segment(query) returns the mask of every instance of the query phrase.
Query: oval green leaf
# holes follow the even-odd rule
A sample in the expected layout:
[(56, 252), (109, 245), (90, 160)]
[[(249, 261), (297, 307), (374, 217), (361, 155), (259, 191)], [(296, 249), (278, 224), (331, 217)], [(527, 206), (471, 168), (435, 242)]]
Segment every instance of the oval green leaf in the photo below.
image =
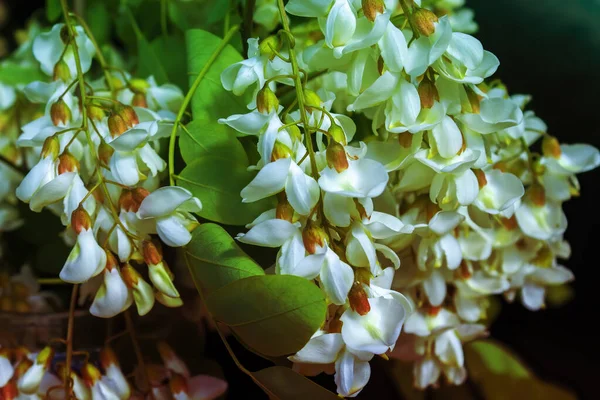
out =
[(221, 223), (233, 225), (243, 225), (252, 221), (261, 213), (274, 206), (272, 198), (252, 203), (241, 203), (240, 191), (253, 179), (255, 173), (246, 170), (246, 166), (217, 156), (204, 156), (189, 164), (177, 177), (177, 184), (191, 191), (202, 203), (202, 210), (197, 214), (204, 218)]
[(259, 382), (264, 391), (269, 395), (270, 399), (295, 400), (303, 400), (307, 399), (314, 400), (340, 400), (338, 396), (313, 382), (309, 379), (295, 372), (289, 368), (281, 366), (274, 366), (252, 373), (252, 374)]
[(183, 160), (188, 164), (202, 157), (211, 156), (220, 158), (246, 166), (248, 165), (248, 160), (244, 148), (230, 128), (226, 125), (220, 124), (213, 120), (204, 119), (200, 120), (195, 120), (188, 124), (186, 129), (181, 129), (180, 140), (180, 149)]
[(264, 275), (263, 269), (239, 248), (235, 241), (221, 226), (210, 223), (199, 225), (192, 233), (192, 239), (185, 249), (185, 256), (187, 264), (198, 290), (205, 289), (210, 292), (237, 280), (253, 276)]
[[(227, 117), (233, 114), (249, 112), (245, 105), (248, 103), (249, 90), (246, 96), (237, 96), (222, 87), (220, 76), (224, 69), (237, 62), (242, 61), (242, 57), (231, 45), (227, 45), (212, 64), (207, 73), (195, 92), (192, 101), (192, 112), (194, 119), (210, 119), (215, 120), (222, 117)], [(190, 77), (190, 85), (219, 46), (222, 39), (204, 30), (193, 29), (186, 32), (186, 41), (188, 56), (188, 70)]]
[(265, 275), (251, 277), (235, 281), (213, 292), (207, 299), (207, 306), (215, 319), (228, 325), (245, 344), (257, 352), (266, 356), (275, 357), (295, 353), (303, 347), (325, 320), (326, 304), (322, 291), (312, 282), (300, 277), (289, 275)]

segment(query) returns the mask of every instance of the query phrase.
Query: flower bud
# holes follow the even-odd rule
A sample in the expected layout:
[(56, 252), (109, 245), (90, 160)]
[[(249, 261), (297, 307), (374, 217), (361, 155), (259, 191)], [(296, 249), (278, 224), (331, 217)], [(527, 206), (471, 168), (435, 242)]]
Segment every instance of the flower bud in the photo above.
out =
[(134, 201), (135, 201), (139, 204), (138, 209), (139, 207), (143, 201), (150, 193), (147, 189), (140, 187), (136, 187), (138, 188), (133, 189), (132, 193)]
[(406, 149), (406, 148), (410, 148), (412, 145), (413, 138), (413, 134), (407, 131), (403, 132), (398, 135), (398, 139), (400, 146)]
[(168, 267), (166, 262), (163, 260), (156, 264), (148, 264), (149, 277), (155, 288), (167, 296), (174, 298), (178, 298), (180, 296), (172, 280), (174, 276)]
[(294, 210), (290, 204), (284, 191), (282, 191), (277, 195), (278, 199), (278, 203), (276, 209), (276, 218), (279, 219), (285, 220), (289, 222), (293, 222)]
[(417, 30), (422, 35), (428, 37), (435, 32), (435, 27), (434, 23), (438, 21), (438, 17), (431, 11), (427, 9), (423, 8), (419, 8), (412, 13), (413, 20)]
[(16, 364), (14, 369), (13, 378), (17, 380), (21, 378), (33, 365), (33, 361), (32, 361), (28, 358), (24, 358)]
[(71, 225), (74, 231), (79, 235), (82, 231), (91, 229), (92, 224), (91, 217), (82, 205), (81, 205), (72, 212), (71, 219)]
[(544, 188), (540, 184), (534, 183), (528, 190), (528, 196), (532, 203), (537, 206), (540, 207), (544, 206), (546, 202), (546, 197)]
[(170, 297), (161, 292), (157, 290), (154, 291), (155, 300), (159, 302), (161, 304), (167, 307), (172, 308), (177, 308), (182, 306), (183, 304), (183, 300), (179, 297)]
[(175, 373), (187, 378), (191, 375), (185, 363), (180, 359), (172, 348), (169, 344), (163, 341), (159, 341), (157, 344), (157, 349), (164, 364), (166, 368)]
[(129, 88), (133, 93), (138, 94), (146, 94), (147, 90), (150, 86), (150, 85), (146, 80), (137, 78), (136, 79), (132, 79), (128, 82), (129, 84)]
[(279, 40), (276, 36), (270, 36), (261, 41), (259, 45), (259, 51), (261, 55), (266, 56), (272, 61), (276, 55), (275, 51), (279, 51), (281, 47), (281, 44)]
[(81, 369), (81, 373), (84, 380), (88, 385), (88, 386), (92, 387), (96, 382), (100, 381), (102, 377), (101, 373), (97, 367), (92, 364), (88, 362)]
[(327, 163), (330, 168), (334, 168), (338, 173), (342, 172), (348, 169), (349, 165), (345, 149), (342, 145), (334, 140), (330, 140), (328, 146), (326, 150), (326, 157)]
[(52, 157), (50, 158), (55, 159), (58, 157), (60, 150), (60, 142), (56, 136), (49, 136), (44, 142), (41, 153), (41, 158)]
[(129, 288), (132, 289), (134, 299), (139, 315), (142, 316), (148, 313), (152, 308), (154, 304), (155, 298), (151, 287), (130, 264), (125, 264), (121, 269), (121, 274), (124, 281)]
[(117, 357), (113, 350), (110, 347), (106, 346), (100, 352), (99, 359), (100, 357), (100, 363), (103, 368), (106, 369), (111, 365), (114, 365), (119, 366), (119, 362)]
[(481, 189), (487, 185), (487, 179), (485, 174), (483, 170), (479, 169), (473, 169), (473, 171), (477, 179), (478, 183), (479, 189)]
[(431, 306), (427, 308), (427, 315), (431, 317), (436, 317), (442, 309), (442, 307), (440, 306)]
[(92, 103), (87, 105), (87, 114), (88, 118), (89, 118), (96, 121), (101, 121), (106, 115), (103, 109), (99, 106), (96, 104)]
[(146, 99), (146, 95), (142, 93), (135, 93), (133, 96), (132, 101), (132, 105), (137, 107), (148, 108), (148, 104)]
[(534, 258), (529, 262), (532, 264), (541, 268), (548, 268), (552, 267), (555, 258), (553, 253), (548, 245), (544, 244), (537, 252)]
[(143, 253), (144, 261), (149, 265), (156, 265), (162, 262), (163, 258), (161, 249), (152, 241), (144, 241), (142, 244)]
[(57, 126), (60, 124), (65, 125), (70, 121), (72, 116), (71, 111), (63, 99), (61, 99), (54, 103), (53, 103), (50, 109), (50, 113), (51, 119), (54, 125)]
[(69, 80), (71, 76), (70, 70), (66, 62), (62, 59), (55, 64), (53, 71), (53, 80), (61, 80), (65, 82)]
[(440, 99), (439, 94), (434, 82), (426, 78), (421, 81), (418, 88), (418, 92), (420, 99), (421, 107), (429, 109), (433, 107), (435, 101), (439, 101)]
[(555, 136), (545, 135), (542, 142), (542, 151), (544, 156), (554, 158), (559, 158), (562, 153), (559, 142)]
[(513, 215), (512, 217), (508, 218), (500, 217), (499, 220), (502, 225), (505, 229), (510, 231), (514, 230), (518, 228), (518, 222), (515, 216)]
[(302, 139), (302, 135), (300, 130), (298, 126), (296, 125), (291, 125), (286, 128), (286, 129), (290, 134), (291, 138), (296, 140), (301, 141)]
[(108, 166), (109, 164), (110, 159), (114, 153), (114, 149), (103, 140), (102, 139), (98, 148), (98, 155), (101, 162), (102, 162), (104, 166)]
[(50, 366), (54, 355), (54, 350), (49, 346), (47, 346), (39, 352), (35, 362), (23, 374), (18, 381), (18, 387), (19, 391), (25, 394), (32, 394), (36, 393), (44, 375)]
[(112, 252), (108, 250), (105, 250), (106, 256), (106, 262), (105, 269), (109, 271), (111, 271), (118, 267), (118, 263), (116, 258)]
[(189, 391), (186, 380), (181, 374), (173, 373), (169, 382), (169, 387), (173, 395), (177, 398), (183, 394), (186, 399), (188, 394), (189, 396)]
[(365, 16), (369, 21), (374, 22), (374, 21), (378, 14), (384, 13), (385, 9), (383, 0), (362, 0), (362, 9)]
[(17, 399), (18, 394), (19, 395), (17, 386), (15, 382), (13, 381), (9, 381), (0, 390), (0, 398), (7, 400), (13, 400)]
[(304, 98), (305, 106), (308, 107), (321, 107), (322, 101), (316, 92), (313, 91), (309, 89), (305, 89), (304, 92)]
[(71, 153), (65, 152), (59, 156), (58, 161), (59, 161), (58, 166), (58, 171), (59, 175), (68, 172), (75, 172), (79, 171), (80, 167), (80, 163)]
[(256, 102), (258, 111), (264, 114), (268, 114), (273, 111), (277, 111), (279, 105), (279, 101), (277, 97), (273, 91), (266, 84), (257, 94)]
[(340, 125), (334, 122), (333, 122), (328, 131), (328, 134), (334, 141), (339, 143), (343, 145), (347, 145), (347, 139), (345, 134), (344, 131)]
[(357, 198), (353, 198), (353, 201), (357, 211), (361, 220), (368, 219), (370, 219), (370, 216), (367, 211), (363, 205)]
[(112, 113), (108, 118), (108, 125), (109, 131), (112, 137), (119, 136), (129, 129), (128, 128), (125, 122), (122, 117), (118, 114)]
[(370, 306), (367, 294), (361, 282), (355, 281), (352, 286), (348, 295), (350, 306), (351, 309), (357, 313), (362, 316), (366, 315), (370, 310)]
[(464, 86), (471, 109), (471, 112), (476, 114), (480, 113), (480, 98), (478, 94), (469, 87), (468, 86)]
[(274, 145), (271, 157), (271, 161), (275, 161), (279, 159), (288, 158), (292, 156), (292, 152), (290, 148), (284, 144), (278, 141), (276, 141)]
[(302, 237), (304, 246), (307, 252), (314, 254), (317, 250), (317, 246), (323, 248), (327, 242), (327, 235), (323, 229), (310, 220), (308, 220), (306, 226), (302, 232)]
[(130, 128), (138, 124), (139, 124), (139, 119), (137, 114), (133, 108), (134, 107), (132, 107), (128, 105), (121, 105), (119, 109), (118, 107), (118, 112), (121, 116), (127, 125)]

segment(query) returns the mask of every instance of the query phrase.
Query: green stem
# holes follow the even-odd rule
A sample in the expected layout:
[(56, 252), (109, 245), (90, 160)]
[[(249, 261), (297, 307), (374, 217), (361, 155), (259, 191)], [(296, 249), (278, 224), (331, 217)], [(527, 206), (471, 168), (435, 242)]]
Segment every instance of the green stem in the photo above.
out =
[(413, 16), (409, 9), (409, 7), (406, 1), (407, 0), (400, 0), (400, 4), (404, 14), (405, 14), (412, 31), (413, 31), (413, 38), (417, 40), (420, 36), (418, 30), (415, 25), (413, 18)]
[(217, 48), (203, 67), (194, 81), (185, 97), (174, 122), (170, 137), (168, 158), (169, 172), (169, 180), (171, 186), (175, 185), (174, 175), (175, 177), (174, 167), (175, 143), (177, 131), (186, 109), (199, 85), (208, 72), (212, 65), (231, 39), (234, 34), (238, 31), (239, 26), (235, 24), (227, 33)]
[(315, 154), (312, 143), (312, 138), (309, 127), (308, 118), (304, 102), (303, 84), (294, 48), (293, 34), (291, 32), (283, 0), (278, 0), (278, 6), (284, 32), (285, 30), (288, 41), (289, 53), (289, 57), (292, 68), (292, 72), (294, 76), (295, 84), (296, 96), (301, 117), (305, 132), (306, 145), (310, 158), (312, 174), (316, 181), (319, 177)]

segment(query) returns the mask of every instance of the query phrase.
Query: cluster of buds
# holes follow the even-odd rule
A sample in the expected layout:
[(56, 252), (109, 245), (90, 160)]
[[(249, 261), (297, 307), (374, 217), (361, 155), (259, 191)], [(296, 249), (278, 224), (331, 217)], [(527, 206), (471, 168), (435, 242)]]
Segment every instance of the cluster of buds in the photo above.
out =
[[(43, 105), (44, 111), (27, 121), (22, 119), (23, 126), (15, 137), (15, 142), (27, 156), (22, 165), (30, 170), (26, 175), (17, 177), (14, 194), (36, 212), (48, 209), (57, 214), (66, 228), (63, 237), (73, 247), (60, 273), (60, 278), (66, 282), (86, 284), (88, 291), (97, 291), (90, 310), (95, 316), (112, 317), (135, 302), (140, 315), (149, 312), (156, 300), (170, 307), (181, 306), (181, 299), (173, 284), (173, 276), (162, 256), (159, 240), (170, 247), (183, 246), (191, 240), (191, 232), (198, 224), (192, 213), (201, 210), (201, 204), (190, 192), (178, 187), (160, 187), (161, 175), (167, 164), (158, 154), (161, 139), (170, 136), (175, 116), (183, 100), (182, 90), (171, 84), (158, 86), (152, 76), (146, 80), (132, 78), (126, 73), (118, 75), (107, 74), (104, 79), (85, 82), (86, 94), (78, 91), (77, 81), (87, 80), (87, 75), (79, 76), (76, 62), (84, 75), (89, 71), (96, 50), (82, 27), (58, 24), (51, 29), (32, 38), (28, 53), (48, 77), (47, 81), (32, 82), (16, 91), (31, 103)], [(141, 274), (143, 262), (147, 265), (147, 274), (154, 287)], [(9, 225), (9, 216), (0, 220), (2, 226)], [(1, 192), (0, 201), (9, 195)]]
[[(433, 2), (430, 9), (423, 8), (420, 1), (363, 1), (360, 6), (349, 0), (310, 2), (290, 0), (285, 9), (291, 14), (319, 19), (322, 41), (296, 39), (294, 50), (249, 38), (248, 59), (227, 68), (221, 78), (223, 86), (238, 96), (251, 87), (255, 96), (247, 107), (252, 111), (220, 120), (241, 134), (258, 136), (258, 175), (240, 194), (245, 203), (275, 195), (277, 207), (258, 216), (237, 239), (248, 244), (279, 248), (275, 268), (277, 274), (292, 274), (316, 281), (329, 302), (328, 320), (292, 359), (299, 373), (335, 372), (336, 389), (341, 396), (355, 396), (370, 379), (369, 361), (375, 354), (414, 360), (415, 387), (435, 386), (442, 375), (454, 385), (466, 380), (462, 343), (487, 334), (485, 325), (489, 296), (503, 294), (509, 301), (519, 295), (525, 307), (534, 311), (543, 307), (546, 287), (570, 282), (573, 274), (556, 260), (569, 257), (569, 247), (563, 239), (566, 223), (561, 204), (580, 192), (575, 175), (600, 166), (600, 153), (590, 145), (564, 145), (547, 133), (546, 125), (527, 108), (528, 96), (510, 96), (502, 84), (486, 82), (500, 62), (467, 32), (474, 30), (468, 11), (445, 9), (441, 2)], [(277, 86), (294, 84), (295, 58), (307, 73), (320, 72), (320, 77), (296, 89), (298, 109), (280, 107)], [(361, 113), (371, 121), (372, 134), (359, 142), (352, 140), (357, 127), (346, 112)], [(529, 147), (542, 137), (542, 154), (537, 154)], [(289, 51), (301, 51), (296, 59)]]

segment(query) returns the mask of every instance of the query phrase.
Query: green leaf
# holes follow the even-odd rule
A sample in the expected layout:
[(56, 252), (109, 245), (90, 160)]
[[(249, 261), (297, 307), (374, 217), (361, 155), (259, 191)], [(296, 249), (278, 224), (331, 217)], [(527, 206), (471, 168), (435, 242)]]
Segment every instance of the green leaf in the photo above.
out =
[(199, 198), (202, 203), (202, 210), (197, 214), (204, 218), (221, 223), (233, 225), (243, 225), (249, 223), (261, 213), (274, 206), (273, 198), (251, 203), (241, 203), (240, 191), (251, 181), (255, 174), (247, 170), (244, 164), (217, 156), (209, 155), (200, 158), (187, 165), (177, 178), (177, 184), (191, 191), (193, 195)]
[(465, 358), (470, 378), (478, 385), (481, 392), (487, 400), (496, 400), (513, 398), (555, 400), (573, 400), (577, 397), (567, 390), (543, 381), (536, 377), (520, 359), (504, 346), (493, 340), (481, 340), (465, 345)]
[(215, 120), (202, 119), (193, 121), (187, 125), (187, 131), (183, 130), (180, 137), (180, 149), (183, 160), (188, 164), (202, 157), (211, 156), (224, 159), (229, 160), (244, 166), (248, 166), (248, 159), (242, 145), (230, 128), (226, 125), (217, 123)]
[(107, 8), (107, 4), (102, 1), (90, 1), (85, 10), (86, 20), (93, 35), (99, 45), (101, 46), (109, 41), (113, 28), (113, 20)]
[(338, 396), (313, 382), (309, 379), (299, 374), (288, 368), (280, 366), (274, 366), (252, 373), (252, 374), (260, 383), (271, 399), (296, 400), (303, 400), (307, 399), (314, 400), (340, 400)]
[(151, 75), (156, 79), (157, 84), (161, 85), (169, 81), (166, 70), (162, 64), (161, 59), (156, 51), (156, 46), (154, 46), (147, 41), (143, 35), (139, 35), (137, 39), (138, 51), (138, 65), (137, 74), (144, 79)]
[(47, 76), (43, 74), (37, 66), (20, 65), (10, 62), (3, 62), (0, 66), (0, 82), (11, 86), (18, 85), (25, 85), (35, 81), (43, 81), (47, 79)]
[(62, 10), (60, 2), (60, 0), (46, 0), (46, 16), (49, 22), (55, 22), (62, 14)]
[(185, 255), (188, 267), (199, 290), (204, 289), (211, 291), (215, 290), (237, 280), (253, 276), (264, 275), (263, 269), (241, 250), (235, 241), (221, 226), (209, 223), (199, 225), (192, 233), (192, 240), (185, 248)]
[[(222, 87), (220, 76), (223, 70), (233, 64), (242, 60), (242, 56), (230, 45), (227, 45), (211, 66), (192, 98), (192, 111), (194, 119), (210, 119), (214, 120), (234, 114), (247, 112), (246, 104), (251, 93), (247, 92), (247, 96), (237, 96)], [(222, 41), (220, 38), (208, 32), (196, 29), (186, 31), (186, 40), (188, 56), (188, 69), (190, 76), (190, 85)]]
[(151, 42), (151, 46), (153, 50), (154, 54), (158, 55), (162, 66), (167, 76), (167, 82), (175, 84), (185, 91), (188, 87), (188, 81), (186, 63), (187, 58), (186, 53), (185, 43), (182, 36), (169, 36), (167, 37), (161, 36)]
[(327, 307), (323, 293), (313, 282), (293, 275), (266, 275), (251, 277), (235, 281), (213, 292), (207, 297), (207, 306), (215, 319), (228, 325), (232, 330), (245, 344), (258, 353), (273, 357), (294, 353), (301, 349), (324, 321)]

